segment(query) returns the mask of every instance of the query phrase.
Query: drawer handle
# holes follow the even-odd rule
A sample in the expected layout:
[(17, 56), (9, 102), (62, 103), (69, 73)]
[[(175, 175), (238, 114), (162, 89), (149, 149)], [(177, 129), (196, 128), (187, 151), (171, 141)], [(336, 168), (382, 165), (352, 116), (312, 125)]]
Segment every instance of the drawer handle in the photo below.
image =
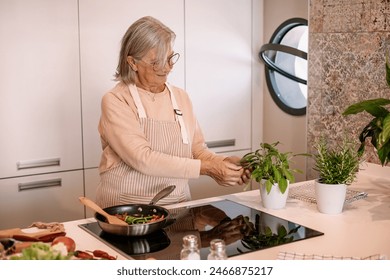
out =
[(206, 144), (208, 147), (209, 148), (215, 148), (222, 147), (235, 146), (235, 139), (226, 139), (228, 140), (224, 140), (212, 141), (206, 142)]
[(55, 166), (60, 166), (60, 158), (55, 158), (51, 159), (36, 160), (26, 161), (21, 161), (17, 162), (17, 170), (27, 169), (34, 168), (44, 167)]
[(34, 181), (36, 182), (20, 183), (18, 184), (18, 188), (19, 192), (22, 191), (35, 189), (51, 187), (58, 187), (62, 186), (62, 180), (60, 179), (50, 179), (52, 180)]

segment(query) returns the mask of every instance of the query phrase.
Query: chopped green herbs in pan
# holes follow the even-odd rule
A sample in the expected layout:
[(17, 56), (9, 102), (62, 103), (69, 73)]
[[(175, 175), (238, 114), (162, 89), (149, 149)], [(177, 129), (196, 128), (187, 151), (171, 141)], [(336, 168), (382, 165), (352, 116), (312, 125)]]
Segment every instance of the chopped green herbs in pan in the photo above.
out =
[(130, 215), (127, 215), (127, 213), (122, 213), (124, 214), (117, 214), (116, 216), (120, 219), (124, 220), (126, 222), (130, 225), (137, 224), (142, 224), (155, 222), (164, 219), (164, 215), (159, 216), (159, 215), (140, 216), (138, 215), (134, 216)]

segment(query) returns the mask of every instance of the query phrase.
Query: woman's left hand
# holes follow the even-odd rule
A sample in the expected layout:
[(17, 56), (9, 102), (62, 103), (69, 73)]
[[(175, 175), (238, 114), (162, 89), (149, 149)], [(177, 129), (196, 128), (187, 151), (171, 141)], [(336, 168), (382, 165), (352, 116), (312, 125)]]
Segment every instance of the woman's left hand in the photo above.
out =
[[(251, 171), (248, 169), (243, 169), (243, 172), (240, 179), (237, 183), (239, 185), (248, 184), (251, 178)], [(240, 161), (242, 159), (236, 156), (232, 156), (224, 159), (224, 160), (234, 164), (238, 166), (241, 166)]]

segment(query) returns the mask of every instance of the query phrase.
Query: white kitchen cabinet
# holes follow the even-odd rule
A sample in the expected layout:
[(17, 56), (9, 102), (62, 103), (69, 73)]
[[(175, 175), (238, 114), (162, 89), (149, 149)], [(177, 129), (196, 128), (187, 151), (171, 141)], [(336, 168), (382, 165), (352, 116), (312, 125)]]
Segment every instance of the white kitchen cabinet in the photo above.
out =
[[(100, 179), (98, 168), (92, 168), (90, 169), (86, 169), (84, 172), (85, 192), (85, 197), (86, 197), (94, 201), (96, 201), (96, 193)], [(95, 212), (95, 211), (92, 210), (86, 207), (86, 217), (93, 217)]]
[(0, 50), (0, 128), (2, 135), (0, 142), (0, 178), (4, 178), (78, 169), (82, 168), (81, 112), (80, 95), (79, 49), (78, 32), (78, 13), (77, 0), (34, 0), (30, 1), (22, 0), (1, 0), (0, 5), (0, 35), (1, 39)]
[(175, 66), (169, 78), (170, 82), (184, 88), (184, 0), (169, 0), (165, 1), (155, 0), (114, 0), (110, 1), (102, 0), (79, 0), (80, 26), (81, 79), (83, 118), (84, 160), (85, 168), (98, 167), (100, 159), (101, 151), (100, 137), (97, 129), (100, 116), (100, 104), (102, 96), (116, 84), (113, 80), (118, 61), (121, 40), (128, 27), (137, 19), (144, 16), (152, 16), (160, 20), (176, 33), (175, 51), (180, 53), (182, 57)]
[[(251, 150), (252, 124), (252, 0), (241, 1), (229, 0), (187, 0), (185, 6), (186, 58), (186, 89), (192, 100), (195, 111), (209, 147), (213, 150), (224, 155), (241, 157)], [(189, 181), (192, 199), (200, 199), (215, 196), (230, 194), (243, 191), (245, 186), (224, 187), (219, 185), (211, 178), (207, 176), (202, 176), (198, 179)]]
[(194, 108), (207, 141), (216, 152), (251, 149), (251, 137), (252, 63), (252, 0), (186, 0), (185, 5), (186, 62), (186, 89), (192, 99)]
[(63, 172), (40, 175), (26, 176), (0, 180), (0, 229), (15, 228), (24, 228), (29, 226), (34, 222), (62, 222), (84, 218), (84, 206), (79, 202), (78, 197), (83, 196), (83, 170)]

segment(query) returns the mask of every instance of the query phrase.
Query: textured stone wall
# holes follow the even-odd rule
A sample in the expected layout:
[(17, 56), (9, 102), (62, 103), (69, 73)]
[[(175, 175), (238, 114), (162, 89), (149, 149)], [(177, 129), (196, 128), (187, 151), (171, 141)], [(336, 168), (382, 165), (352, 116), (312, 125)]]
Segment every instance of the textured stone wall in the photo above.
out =
[[(370, 119), (370, 115), (366, 114), (347, 116), (342, 116), (342, 112), (351, 104), (363, 100), (382, 97), (390, 99), (390, 88), (386, 85), (385, 74), (384, 40), (390, 38), (390, 0), (309, 0), (309, 50), (307, 126), (308, 153), (314, 153), (313, 144), (323, 134), (333, 145), (341, 140), (345, 134), (351, 135), (358, 145), (358, 136), (361, 130)], [(380, 164), (372, 147), (367, 150), (365, 156), (367, 161)], [(316, 175), (312, 168), (313, 160), (309, 159), (307, 166), (307, 179), (314, 179)]]

